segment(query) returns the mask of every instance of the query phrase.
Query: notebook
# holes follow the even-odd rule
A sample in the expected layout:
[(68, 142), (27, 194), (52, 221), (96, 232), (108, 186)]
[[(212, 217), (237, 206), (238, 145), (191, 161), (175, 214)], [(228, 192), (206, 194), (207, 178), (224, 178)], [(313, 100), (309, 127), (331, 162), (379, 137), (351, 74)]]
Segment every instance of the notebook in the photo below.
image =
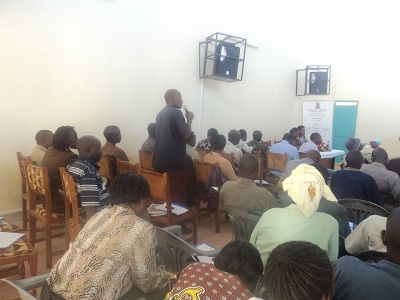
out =
[(0, 232), (0, 249), (4, 249), (10, 246), (14, 243), (19, 239), (24, 236), (24, 233), (20, 233), (4, 232)]

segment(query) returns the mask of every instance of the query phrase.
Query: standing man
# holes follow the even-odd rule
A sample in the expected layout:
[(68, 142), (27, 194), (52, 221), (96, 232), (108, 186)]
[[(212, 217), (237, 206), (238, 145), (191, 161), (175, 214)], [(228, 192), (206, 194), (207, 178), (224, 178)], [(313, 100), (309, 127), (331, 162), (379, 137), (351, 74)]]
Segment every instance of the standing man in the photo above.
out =
[(165, 94), (164, 98), (166, 102), (166, 106), (159, 112), (156, 118), (156, 128), (155, 147), (153, 157), (153, 166), (156, 170), (161, 172), (186, 169), (186, 151), (185, 140), (189, 138), (191, 133), (191, 124), (194, 117), (193, 113), (188, 111), (185, 116), (186, 116), (187, 122), (186, 123), (181, 111), (183, 100), (180, 92), (175, 89), (170, 89)]

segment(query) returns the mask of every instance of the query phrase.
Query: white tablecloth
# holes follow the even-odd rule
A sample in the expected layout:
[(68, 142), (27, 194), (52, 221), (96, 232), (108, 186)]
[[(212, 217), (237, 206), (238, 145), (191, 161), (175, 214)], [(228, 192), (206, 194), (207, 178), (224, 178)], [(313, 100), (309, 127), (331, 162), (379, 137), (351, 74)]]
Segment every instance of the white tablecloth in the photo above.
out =
[(327, 158), (332, 158), (342, 154), (344, 154), (346, 153), (342, 150), (336, 150), (332, 149), (331, 151), (321, 152), (320, 151), (321, 157), (322, 159)]

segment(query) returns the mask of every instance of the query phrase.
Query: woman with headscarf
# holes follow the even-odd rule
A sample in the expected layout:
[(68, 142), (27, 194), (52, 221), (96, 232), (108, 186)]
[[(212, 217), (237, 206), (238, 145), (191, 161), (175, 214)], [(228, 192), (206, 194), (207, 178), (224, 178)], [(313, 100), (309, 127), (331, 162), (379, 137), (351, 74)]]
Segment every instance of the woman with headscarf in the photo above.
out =
[(288, 194), (293, 203), (284, 208), (273, 208), (264, 213), (254, 230), (251, 236), (250, 242), (259, 250), (264, 266), (270, 254), (275, 247), (285, 242), (294, 241), (307, 241), (317, 245), (322, 249), (326, 251), (331, 261), (335, 260), (338, 255), (338, 222), (332, 217), (324, 213), (317, 212), (320, 200), (323, 197), (328, 200), (336, 201), (334, 197), (321, 174), (314, 167), (304, 164), (300, 164), (292, 173), (288, 178), (283, 181), (283, 188)]

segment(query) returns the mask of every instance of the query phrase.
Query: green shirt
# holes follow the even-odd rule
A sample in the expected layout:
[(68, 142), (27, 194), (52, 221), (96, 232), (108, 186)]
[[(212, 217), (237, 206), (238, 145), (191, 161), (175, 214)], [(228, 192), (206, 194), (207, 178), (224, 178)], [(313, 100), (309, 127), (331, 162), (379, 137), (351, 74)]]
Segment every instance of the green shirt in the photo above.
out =
[(270, 254), (275, 247), (285, 242), (294, 241), (307, 241), (316, 244), (322, 249), (326, 251), (331, 261), (337, 259), (338, 253), (338, 243), (339, 239), (338, 228), (338, 222), (332, 217), (324, 213), (317, 212), (312, 216), (308, 218), (302, 213), (296, 204), (292, 204), (284, 208), (274, 208), (265, 212), (256, 226), (251, 236), (250, 241), (260, 252), (264, 267)]

